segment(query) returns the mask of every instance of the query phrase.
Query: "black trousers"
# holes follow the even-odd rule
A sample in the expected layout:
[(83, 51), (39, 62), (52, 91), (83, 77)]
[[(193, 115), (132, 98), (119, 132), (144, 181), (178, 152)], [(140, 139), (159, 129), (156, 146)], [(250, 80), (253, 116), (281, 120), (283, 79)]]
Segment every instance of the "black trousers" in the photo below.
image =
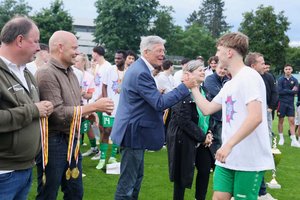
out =
[[(197, 200), (205, 200), (209, 181), (210, 171), (214, 163), (214, 160), (210, 151), (209, 148), (207, 148), (202, 145), (200, 145), (197, 149), (196, 159), (195, 161), (195, 165), (197, 169), (196, 185), (195, 198)], [(182, 187), (179, 183), (175, 182), (174, 181), (174, 185), (173, 200), (184, 200), (185, 187)]]

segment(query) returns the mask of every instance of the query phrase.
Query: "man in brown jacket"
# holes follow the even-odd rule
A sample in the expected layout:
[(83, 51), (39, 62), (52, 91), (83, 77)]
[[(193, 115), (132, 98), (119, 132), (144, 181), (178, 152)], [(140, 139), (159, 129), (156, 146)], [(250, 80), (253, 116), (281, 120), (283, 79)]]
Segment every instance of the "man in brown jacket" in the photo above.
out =
[[(43, 168), (42, 163), (42, 155), (39, 155), (37, 161), (38, 183), (38, 190), (37, 199), (47, 200), (48, 199), (56, 199), (58, 190), (60, 185), (64, 195), (64, 199), (76, 200), (83, 198), (82, 173), (82, 158), (80, 152), (78, 156), (78, 162), (74, 158), (75, 147), (78, 139), (75, 135), (73, 150), (73, 154), (71, 154), (71, 166), (67, 160), (68, 148), (70, 128), (73, 116), (75, 106), (80, 106), (81, 93), (78, 81), (71, 67), (75, 62), (75, 57), (79, 54), (78, 49), (77, 39), (75, 35), (66, 31), (56, 31), (51, 37), (49, 41), (50, 55), (51, 57), (46, 66), (41, 68), (37, 71), (36, 76), (40, 92), (41, 99), (48, 100), (54, 104), (54, 112), (49, 118), (49, 155), (48, 164), (45, 171), (46, 177), (46, 182), (44, 186), (42, 183)], [(82, 115), (84, 116), (96, 111), (111, 113), (114, 107), (112, 100), (107, 98), (102, 98), (93, 103), (82, 106)], [(80, 173), (78, 177), (72, 177), (69, 181), (70, 170), (75, 170)]]

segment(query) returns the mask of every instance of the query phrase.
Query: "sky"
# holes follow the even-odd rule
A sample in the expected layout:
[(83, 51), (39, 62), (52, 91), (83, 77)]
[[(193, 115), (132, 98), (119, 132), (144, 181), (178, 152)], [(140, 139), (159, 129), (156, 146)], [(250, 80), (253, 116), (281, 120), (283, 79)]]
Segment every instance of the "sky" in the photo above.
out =
[[(226, 18), (226, 22), (230, 25), (233, 26), (232, 31), (238, 31), (239, 26), (243, 19), (243, 13), (248, 12), (254, 11), (262, 4), (265, 6), (273, 6), (277, 15), (280, 11), (284, 11), (284, 15), (287, 17), (290, 24), (287, 34), (289, 37), (292, 44), (293, 45), (297, 44), (300, 45), (300, 16), (299, 11), (300, 5), (300, 1), (296, 0), (224, 0), (225, 4), (224, 8), (225, 10), (223, 14)], [(161, 5), (172, 6), (176, 12), (173, 15), (176, 24), (182, 26), (186, 25), (185, 21), (193, 11), (198, 9), (202, 2), (202, 0), (159, 0)], [(88, 19), (93, 20), (97, 15), (96, 9), (94, 5), (95, 0), (64, 0), (65, 11), (66, 9), (75, 19)], [(51, 0), (25, 0), (33, 9), (33, 13), (40, 10), (42, 8), (49, 7)]]

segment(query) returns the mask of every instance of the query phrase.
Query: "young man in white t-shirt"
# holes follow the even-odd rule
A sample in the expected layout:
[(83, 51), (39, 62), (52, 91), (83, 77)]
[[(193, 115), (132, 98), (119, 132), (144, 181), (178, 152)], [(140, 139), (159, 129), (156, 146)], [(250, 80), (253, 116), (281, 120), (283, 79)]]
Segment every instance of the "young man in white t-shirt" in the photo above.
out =
[[(115, 54), (115, 65), (107, 69), (103, 77), (102, 96), (104, 97), (108, 97), (112, 99), (117, 109), (118, 106), (121, 89), (122, 82), (125, 74), (125, 68), (126, 52), (122, 50), (118, 50)], [(113, 124), (114, 124), (114, 120), (116, 113), (116, 109), (114, 109), (110, 116), (103, 112), (102, 121), (102, 125), (104, 129), (103, 137), (101, 138), (101, 142), (100, 146), (101, 156), (98, 164), (95, 169), (102, 169), (105, 165), (106, 155), (108, 147), (109, 139)], [(116, 158), (116, 154), (119, 146), (113, 143), (110, 157), (108, 161), (109, 164), (117, 162)]]
[(232, 79), (226, 83), (217, 96), (210, 102), (204, 99), (197, 88), (192, 89), (197, 105), (206, 116), (222, 109), (222, 137), (223, 145), (217, 152), (215, 156), (216, 160), (216, 166), (214, 176), (214, 190), (213, 199), (229, 200), (233, 195), (235, 199), (257, 200), (258, 192), (264, 172), (274, 168), (274, 163), (271, 151), (266, 112), (266, 94), (264, 82), (258, 73), (243, 63), (243, 58), (246, 54), (248, 50), (248, 37), (241, 33), (228, 33), (221, 37), (217, 43), (217, 51), (216, 56), (218, 56), (220, 64), (227, 67), (227, 69), (232, 76)]

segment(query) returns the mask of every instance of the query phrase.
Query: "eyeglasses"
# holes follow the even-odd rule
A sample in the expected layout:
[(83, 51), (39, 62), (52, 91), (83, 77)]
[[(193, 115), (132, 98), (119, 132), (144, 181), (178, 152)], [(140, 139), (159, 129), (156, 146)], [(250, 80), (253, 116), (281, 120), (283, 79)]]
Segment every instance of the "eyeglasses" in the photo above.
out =
[(167, 50), (163, 49), (158, 49), (154, 51), (150, 49), (147, 50), (150, 51), (151, 51), (157, 54), (162, 54), (162, 53), (166, 54), (167, 52)]

